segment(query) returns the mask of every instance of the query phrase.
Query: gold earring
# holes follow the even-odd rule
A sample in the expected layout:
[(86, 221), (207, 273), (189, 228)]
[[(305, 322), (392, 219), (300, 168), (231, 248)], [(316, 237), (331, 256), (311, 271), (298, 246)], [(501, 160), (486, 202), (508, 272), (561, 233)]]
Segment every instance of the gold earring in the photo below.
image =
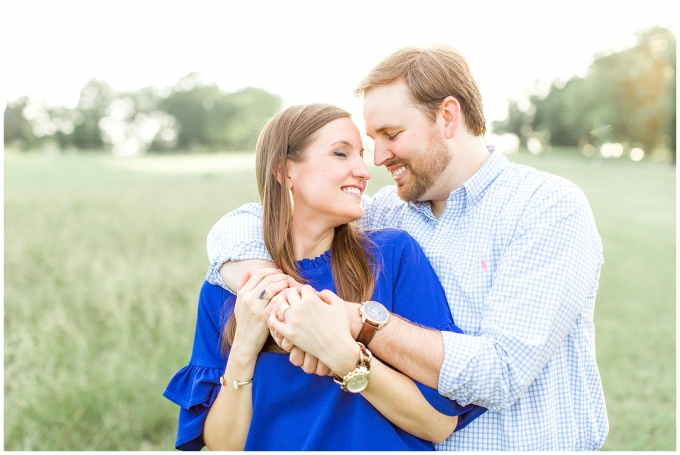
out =
[(292, 186), (289, 186), (288, 189), (289, 196), (290, 200), (291, 216), (293, 216), (294, 212), (294, 200), (292, 192)]

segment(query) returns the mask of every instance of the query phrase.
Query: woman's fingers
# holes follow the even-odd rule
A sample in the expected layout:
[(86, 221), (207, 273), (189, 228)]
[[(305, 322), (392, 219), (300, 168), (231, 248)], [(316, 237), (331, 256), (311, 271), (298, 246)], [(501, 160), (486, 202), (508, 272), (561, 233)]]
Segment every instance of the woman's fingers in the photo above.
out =
[(241, 289), (251, 277), (251, 273), (247, 270), (244, 270), (244, 271), (237, 285), (237, 291), (238, 293)]
[(269, 283), (288, 279), (288, 275), (283, 274), (279, 270), (272, 268), (264, 268), (252, 273), (250, 277), (239, 291), (248, 292), (254, 291), (257, 287), (259, 290), (258, 296)]
[[(282, 290), (288, 288), (288, 281), (285, 277), (283, 279), (266, 284), (264, 292), (269, 300), (276, 298)], [(278, 277), (278, 275), (274, 275), (273, 277)], [(273, 281), (277, 278), (272, 278)], [(263, 280), (263, 284), (264, 282), (267, 280)]]
[(242, 289), (241, 294), (250, 301), (260, 301), (266, 305), (268, 305), (271, 299), (288, 286), (287, 281), (287, 275), (282, 274), (277, 271), (277, 273), (263, 276), (253, 275)]
[(317, 293), (318, 297), (323, 301), (328, 304), (332, 304), (341, 302), (343, 300), (331, 291), (326, 289), (327, 290), (322, 290), (321, 292)]
[(276, 312), (272, 312), (269, 316), (268, 321), (268, 325), (270, 329), (270, 333), (273, 329), (280, 337), (284, 338), (288, 335), (290, 335), (288, 327), (286, 323), (281, 321), (277, 317)]
[(300, 287), (304, 285), (302, 284), (297, 281), (292, 277), (289, 276), (288, 281), (288, 283), (289, 287), (293, 288), (294, 287)]

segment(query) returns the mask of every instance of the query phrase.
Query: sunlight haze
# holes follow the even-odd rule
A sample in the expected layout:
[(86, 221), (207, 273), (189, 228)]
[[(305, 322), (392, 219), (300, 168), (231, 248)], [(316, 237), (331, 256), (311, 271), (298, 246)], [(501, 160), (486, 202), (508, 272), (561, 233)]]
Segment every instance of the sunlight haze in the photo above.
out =
[(661, 25), (674, 29), (678, 3), (665, 0), (636, 1), (500, 2), (420, 1), (416, 2), (354, 1), (323, 3), (308, 1), (258, 1), (244, 2), (207, 1), (177, 2), (148, 1), (142, 2), (28, 1), (5, 3), (1, 36), (4, 67), (3, 100), (10, 101), (24, 95), (51, 105), (75, 106), (84, 83), (93, 78), (107, 81), (115, 91), (136, 90), (146, 86), (167, 87), (192, 71), (200, 73), (228, 93), (252, 85), (282, 96), (285, 106), (311, 102), (329, 102), (349, 110), (361, 126), (361, 103), (351, 92), (363, 76), (386, 55), (403, 46), (427, 46), (441, 42), (455, 47), (466, 57), (481, 89), (488, 123), (506, 116), (508, 98), (521, 99), (536, 81), (548, 85), (555, 79), (567, 80), (574, 75), (584, 75), (595, 53), (635, 45), (634, 33), (648, 26)]

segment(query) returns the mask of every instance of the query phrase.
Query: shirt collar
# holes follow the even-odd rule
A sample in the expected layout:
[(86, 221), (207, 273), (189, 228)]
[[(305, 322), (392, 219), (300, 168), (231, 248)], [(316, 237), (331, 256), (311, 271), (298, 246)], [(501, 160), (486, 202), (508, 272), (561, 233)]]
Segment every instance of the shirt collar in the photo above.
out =
[[(447, 211), (457, 201), (465, 207), (470, 207), (476, 205), (481, 199), (490, 185), (509, 164), (509, 160), (500, 152), (489, 148), (491, 155), (478, 171), (458, 188), (451, 193), (447, 199)], [(429, 201), (423, 202), (408, 202), (409, 206), (429, 218), (436, 221), (437, 219), (432, 213)]]
[[(475, 206), (482, 198), (488, 188), (491, 184), (509, 164), (509, 160), (499, 151), (494, 151), (489, 158), (477, 172), (462, 185), (465, 189), (465, 193), (467, 197), (467, 206)], [(453, 195), (456, 191), (450, 193)]]

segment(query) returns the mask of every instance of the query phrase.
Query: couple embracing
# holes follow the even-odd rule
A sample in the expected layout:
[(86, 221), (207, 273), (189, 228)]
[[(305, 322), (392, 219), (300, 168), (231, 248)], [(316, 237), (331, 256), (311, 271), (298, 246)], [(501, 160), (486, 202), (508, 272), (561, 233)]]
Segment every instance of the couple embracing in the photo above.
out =
[(374, 164), (387, 166), (397, 186), (385, 187), (371, 198), (363, 195), (371, 175), (364, 162), (361, 136), (348, 113), (334, 106), (319, 104), (293, 106), (274, 116), (261, 131), (256, 148), (256, 174), (262, 204), (248, 204), (220, 219), (210, 232), (207, 243), (211, 266), (199, 297), (197, 324), (191, 361), (174, 376), (163, 395), (180, 406), (177, 449), (190, 450), (306, 450), (596, 450), (602, 446), (609, 430), (603, 392), (595, 357), (593, 314), (602, 256), (602, 246), (587, 200), (578, 187), (565, 180), (510, 161), (484, 144), (485, 123), (480, 92), (463, 57), (449, 46), (436, 46), (428, 49), (404, 48), (387, 57), (366, 76), (355, 92), (363, 97), (366, 134), (374, 140)]

